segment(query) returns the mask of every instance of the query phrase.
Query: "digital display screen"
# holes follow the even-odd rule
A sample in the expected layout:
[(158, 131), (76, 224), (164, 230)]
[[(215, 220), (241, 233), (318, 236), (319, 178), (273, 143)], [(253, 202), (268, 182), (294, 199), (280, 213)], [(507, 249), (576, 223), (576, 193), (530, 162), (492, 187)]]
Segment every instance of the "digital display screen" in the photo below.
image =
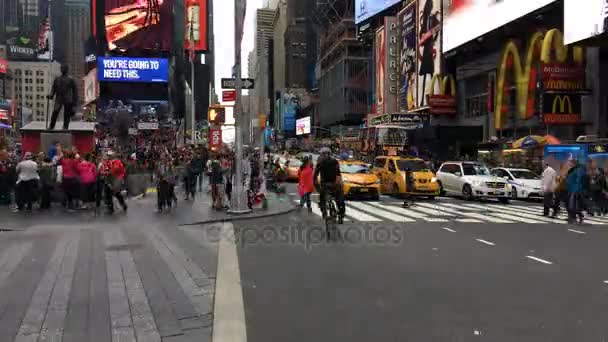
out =
[(100, 57), (97, 59), (98, 71), (98, 78), (100, 82), (134, 82), (163, 83), (168, 82), (168, 59), (144, 58), (116, 57)]
[(128, 50), (133, 49), (157, 49), (163, 51), (169, 51), (172, 43), (173, 21), (173, 0), (104, 0), (104, 22), (107, 42), (109, 50), (122, 49)]

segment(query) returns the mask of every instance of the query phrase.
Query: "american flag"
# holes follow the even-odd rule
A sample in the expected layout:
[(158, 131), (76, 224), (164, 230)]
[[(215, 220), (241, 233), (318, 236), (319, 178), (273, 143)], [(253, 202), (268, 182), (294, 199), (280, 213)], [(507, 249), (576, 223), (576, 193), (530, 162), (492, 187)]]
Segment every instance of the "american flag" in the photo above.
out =
[(51, 27), (49, 18), (48, 16), (41, 22), (40, 26), (39, 35), (39, 39), (38, 46), (40, 52), (49, 50), (48, 34), (51, 30)]

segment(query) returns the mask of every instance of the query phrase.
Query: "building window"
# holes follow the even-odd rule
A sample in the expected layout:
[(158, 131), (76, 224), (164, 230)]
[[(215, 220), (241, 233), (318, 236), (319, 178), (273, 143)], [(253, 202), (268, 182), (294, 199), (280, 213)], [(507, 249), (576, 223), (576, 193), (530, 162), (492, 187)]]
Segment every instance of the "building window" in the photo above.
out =
[(36, 80), (36, 84), (44, 84), (44, 79), (38, 78)]
[(37, 86), (36, 89), (38, 92), (44, 92), (44, 87), (40, 86)]
[(15, 71), (15, 75), (21, 75), (22, 73), (21, 69), (16, 69)]
[(25, 75), (27, 76), (31, 76), (32, 75), (32, 71), (30, 70), (25, 70)]
[(44, 71), (42, 71), (38, 70), (37, 72), (36, 70), (36, 76), (44, 76)]
[(488, 115), (488, 110), (487, 106), (488, 104), (487, 75), (483, 74), (465, 80), (465, 108), (464, 117), (474, 119)]

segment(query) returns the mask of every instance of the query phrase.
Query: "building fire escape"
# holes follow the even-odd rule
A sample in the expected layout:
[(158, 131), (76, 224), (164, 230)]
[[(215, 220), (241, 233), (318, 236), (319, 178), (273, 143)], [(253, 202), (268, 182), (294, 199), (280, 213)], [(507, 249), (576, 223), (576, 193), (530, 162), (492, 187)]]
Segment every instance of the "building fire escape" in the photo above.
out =
[(320, 121), (321, 126), (354, 125), (360, 124), (367, 112), (369, 66), (368, 68), (370, 51), (363, 46), (357, 39), (357, 28), (354, 21), (354, 0), (317, 0), (317, 18), (320, 32), (319, 59)]

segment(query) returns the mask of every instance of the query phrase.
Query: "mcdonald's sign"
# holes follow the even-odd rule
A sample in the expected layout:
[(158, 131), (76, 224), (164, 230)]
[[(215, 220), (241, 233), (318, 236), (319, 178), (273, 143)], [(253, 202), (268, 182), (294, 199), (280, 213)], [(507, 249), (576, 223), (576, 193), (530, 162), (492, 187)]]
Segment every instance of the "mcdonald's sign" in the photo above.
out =
[(547, 124), (573, 124), (580, 123), (581, 119), (582, 106), (581, 95), (569, 93), (547, 93), (543, 95), (543, 121)]
[[(509, 86), (514, 85), (516, 89), (516, 115), (523, 120), (529, 119), (535, 112), (535, 96), (538, 72), (536, 66), (540, 64), (544, 76), (549, 78), (544, 81), (550, 89), (561, 90), (572, 90), (567, 88), (577, 87), (581, 85), (577, 78), (584, 78), (584, 50), (580, 47), (569, 48), (563, 44), (563, 35), (559, 29), (551, 29), (545, 33), (538, 31), (533, 33), (528, 42), (525, 58), (522, 62), (516, 42), (510, 39), (505, 46), (498, 70), (495, 109), (495, 123), (496, 129), (502, 129), (506, 123), (508, 106), (507, 105)], [(510, 80), (507, 76), (507, 70), (514, 74)], [(567, 71), (555, 73), (557, 67)], [(572, 65), (577, 66), (577, 70), (572, 72)]]
[[(451, 75), (444, 76), (438, 75), (434, 75), (431, 81), (427, 97), (427, 101), (430, 107), (429, 111), (432, 114), (447, 114), (452, 115), (457, 113), (456, 105), (456, 83), (454, 77)], [(438, 83), (439, 94), (435, 94), (435, 90)], [(446, 94), (447, 87), (449, 86), (450, 93)]]

